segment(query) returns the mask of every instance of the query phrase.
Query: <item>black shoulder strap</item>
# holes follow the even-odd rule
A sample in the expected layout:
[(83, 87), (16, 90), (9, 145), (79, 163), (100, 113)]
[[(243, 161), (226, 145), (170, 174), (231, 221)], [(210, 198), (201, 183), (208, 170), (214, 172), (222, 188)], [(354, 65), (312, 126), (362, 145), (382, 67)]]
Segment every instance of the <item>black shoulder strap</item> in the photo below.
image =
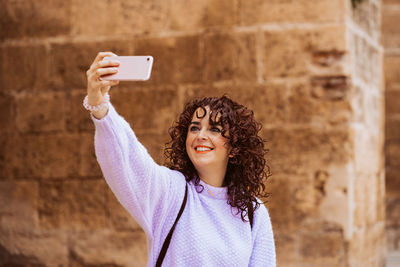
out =
[(163, 261), (169, 246), (175, 227), (182, 214), (186, 204), (187, 198), (187, 192), (188, 190), (187, 185), (186, 183), (185, 191), (185, 195), (180, 209), (176, 219), (167, 236), (163, 244), (161, 251), (159, 255), (156, 263), (156, 267), (161, 267)]
[(249, 205), (248, 206), (248, 216), (251, 228), (252, 230), (253, 226), (253, 219), (254, 209), (252, 203)]

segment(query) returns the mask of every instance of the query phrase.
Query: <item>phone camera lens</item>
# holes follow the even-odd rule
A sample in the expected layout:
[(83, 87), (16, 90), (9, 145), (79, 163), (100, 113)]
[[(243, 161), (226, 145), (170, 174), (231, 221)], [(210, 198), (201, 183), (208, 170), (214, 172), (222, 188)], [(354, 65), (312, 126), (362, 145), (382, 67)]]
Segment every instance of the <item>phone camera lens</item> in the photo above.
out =
[(147, 58), (147, 61), (151, 60), (149, 59), (151, 58)]

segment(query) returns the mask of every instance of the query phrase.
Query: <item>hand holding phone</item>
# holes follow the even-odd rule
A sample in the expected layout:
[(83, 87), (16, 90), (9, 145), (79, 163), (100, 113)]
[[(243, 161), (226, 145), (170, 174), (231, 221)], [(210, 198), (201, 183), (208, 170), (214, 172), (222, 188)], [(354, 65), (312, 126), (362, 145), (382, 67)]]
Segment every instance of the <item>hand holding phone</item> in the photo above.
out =
[(100, 80), (109, 80), (132, 81), (147, 81), (150, 77), (153, 61), (153, 56), (113, 56), (111, 57), (106, 57), (102, 60), (114, 60), (120, 62), (120, 64), (118, 68), (118, 72), (114, 74), (101, 76)]

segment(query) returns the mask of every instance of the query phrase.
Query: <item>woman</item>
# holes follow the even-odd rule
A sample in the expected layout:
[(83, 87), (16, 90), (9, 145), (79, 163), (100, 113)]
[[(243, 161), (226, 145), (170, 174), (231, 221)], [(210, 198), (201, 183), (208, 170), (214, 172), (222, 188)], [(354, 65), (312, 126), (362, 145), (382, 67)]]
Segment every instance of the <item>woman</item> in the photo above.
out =
[(95, 137), (96, 155), (107, 183), (122, 204), (146, 232), (148, 249), (148, 266), (185, 266), (275, 266), (275, 250), (271, 223), (267, 210), (256, 196), (262, 196), (266, 177), (263, 141), (257, 134), (260, 129), (259, 124), (255, 122), (251, 111), (225, 97), (195, 100), (186, 105), (176, 124), (169, 131), (172, 139), (165, 151), (169, 164), (169, 168), (157, 165), (139, 142), (128, 123), (118, 114), (109, 102), (108, 92), (118, 81), (100, 81), (102, 75), (117, 73), (118, 62), (102, 60), (107, 56), (116, 56), (110, 52), (100, 52), (87, 72), (88, 81), (87, 96), (83, 104), (91, 113), (96, 128)]

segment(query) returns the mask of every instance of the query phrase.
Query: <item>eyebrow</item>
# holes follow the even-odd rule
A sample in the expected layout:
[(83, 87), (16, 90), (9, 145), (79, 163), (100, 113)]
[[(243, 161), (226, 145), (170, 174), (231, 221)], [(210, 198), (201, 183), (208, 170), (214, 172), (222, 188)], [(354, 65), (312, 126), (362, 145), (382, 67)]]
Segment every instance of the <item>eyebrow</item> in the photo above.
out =
[(190, 124), (200, 125), (200, 122), (196, 121), (192, 121)]

